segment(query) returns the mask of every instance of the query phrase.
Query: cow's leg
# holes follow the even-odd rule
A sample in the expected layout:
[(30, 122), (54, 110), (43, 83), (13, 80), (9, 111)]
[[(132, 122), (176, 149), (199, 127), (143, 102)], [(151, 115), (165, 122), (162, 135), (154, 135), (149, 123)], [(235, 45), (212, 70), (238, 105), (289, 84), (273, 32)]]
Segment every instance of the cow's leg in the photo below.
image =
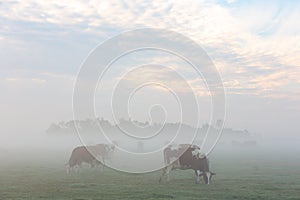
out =
[(100, 167), (100, 171), (102, 172), (104, 168), (103, 164), (98, 160), (96, 159), (95, 160), (94, 159), (95, 165), (97, 168)]
[(70, 172), (71, 174), (74, 168), (74, 166), (70, 165), (69, 165), (66, 167), (68, 175)]
[(73, 167), (73, 171), (74, 173), (78, 173), (79, 171), (79, 169), (78, 165), (76, 165)]
[(159, 183), (161, 183), (162, 179), (162, 178), (164, 175), (164, 169), (162, 169), (162, 173), (159, 179)]
[(165, 167), (166, 165), (167, 167), (170, 163), (170, 159), (169, 156), (165, 155), (164, 158)]
[(92, 161), (90, 164), (90, 168), (95, 168), (96, 164), (95, 162), (97, 161)]
[(99, 162), (96, 158), (95, 161), (94, 159), (91, 165), (92, 168), (96, 170), (97, 170), (99, 166)]
[(82, 167), (82, 162), (80, 161), (79, 160), (76, 164), (76, 172), (79, 173), (79, 172)]
[(198, 184), (200, 183), (200, 177), (201, 173), (200, 170), (195, 170), (196, 178), (195, 183)]
[(166, 176), (166, 179), (168, 183), (170, 179), (169, 176), (169, 174), (172, 169), (172, 165), (170, 165), (165, 167), (162, 169), (162, 175), (160, 176), (159, 183), (161, 183), (163, 177)]
[(167, 166), (162, 169), (162, 173), (159, 180), (159, 183), (161, 183), (162, 179), (166, 174), (166, 170)]
[(167, 178), (167, 182), (171, 181), (170, 180), (170, 175), (169, 175), (172, 168), (172, 165), (168, 165), (170, 166), (167, 166), (166, 174)]
[(65, 163), (65, 168), (68, 175), (70, 171), (70, 167), (68, 166), (70, 166), (68, 162), (66, 165)]
[(76, 167), (76, 165), (75, 165), (70, 168), (70, 172), (77, 172)]

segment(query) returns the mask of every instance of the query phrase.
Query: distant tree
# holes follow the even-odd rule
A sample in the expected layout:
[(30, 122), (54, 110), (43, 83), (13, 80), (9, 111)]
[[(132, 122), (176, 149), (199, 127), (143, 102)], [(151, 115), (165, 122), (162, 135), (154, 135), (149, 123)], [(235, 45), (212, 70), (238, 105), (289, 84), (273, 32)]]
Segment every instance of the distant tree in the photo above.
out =
[(52, 123), (46, 131), (48, 133), (58, 132), (60, 130), (60, 126), (54, 123)]
[(206, 123), (201, 127), (206, 130), (209, 129), (210, 125), (207, 123)]
[(216, 128), (220, 129), (222, 126), (223, 122), (224, 121), (220, 119), (218, 120), (217, 120), (216, 124)]

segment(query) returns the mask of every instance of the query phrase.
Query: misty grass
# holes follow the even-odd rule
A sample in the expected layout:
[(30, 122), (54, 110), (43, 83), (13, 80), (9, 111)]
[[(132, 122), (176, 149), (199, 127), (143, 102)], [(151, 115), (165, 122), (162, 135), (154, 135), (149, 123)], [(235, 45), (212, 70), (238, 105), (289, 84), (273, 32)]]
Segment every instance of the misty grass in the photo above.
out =
[(163, 182), (159, 186), (158, 181), (161, 172), (155, 172), (146, 174), (136, 175), (118, 172), (107, 168), (102, 172), (98, 169), (91, 169), (87, 166), (77, 173), (66, 174), (63, 164), (63, 159), (59, 159), (55, 162), (52, 160), (43, 160), (27, 161), (23, 160), (7, 162), (1, 161), (0, 176), (0, 199), (115, 199), (204, 199), (300, 199), (300, 175), (297, 163), (290, 164), (286, 163), (282, 163), (278, 160), (264, 160), (263, 157), (260, 161), (248, 159), (238, 162), (238, 159), (230, 161), (215, 158), (212, 162), (212, 167), (217, 174), (214, 178), (211, 185), (206, 185), (202, 184), (198, 185), (194, 184), (194, 173), (191, 171), (176, 171), (171, 174), (171, 179), (170, 183)]

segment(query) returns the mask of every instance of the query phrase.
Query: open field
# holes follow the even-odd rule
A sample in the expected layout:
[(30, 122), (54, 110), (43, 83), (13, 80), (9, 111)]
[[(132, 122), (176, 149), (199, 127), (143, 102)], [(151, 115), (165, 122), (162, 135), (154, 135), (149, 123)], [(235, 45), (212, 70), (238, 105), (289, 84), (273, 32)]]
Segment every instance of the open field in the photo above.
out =
[(162, 184), (157, 184), (161, 172), (156, 172), (145, 174), (129, 174), (115, 171), (107, 168), (102, 172), (98, 169), (91, 169), (87, 166), (77, 173), (67, 174), (64, 168), (66, 157), (58, 153), (56, 154), (50, 154), (46, 157), (41, 155), (29, 154), (32, 156), (28, 159), (28, 155), (17, 156), (13, 159), (6, 156), (1, 158), (0, 171), (0, 199), (181, 199), (281, 199), (300, 199), (300, 161), (293, 158), (293, 156), (267, 156), (263, 157), (250, 155), (244, 156), (232, 155), (234, 156), (225, 156), (217, 155), (211, 157), (211, 170), (217, 173), (213, 178), (211, 185), (195, 185), (193, 171), (176, 171), (171, 174), (171, 179), (170, 183), (163, 182)]

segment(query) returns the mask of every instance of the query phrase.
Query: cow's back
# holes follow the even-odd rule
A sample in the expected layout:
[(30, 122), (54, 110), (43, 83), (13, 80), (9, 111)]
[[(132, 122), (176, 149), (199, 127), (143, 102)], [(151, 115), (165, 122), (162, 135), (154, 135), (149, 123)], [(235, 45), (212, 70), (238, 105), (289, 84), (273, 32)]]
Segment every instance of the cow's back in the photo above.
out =
[(91, 163), (95, 160), (95, 157), (89, 152), (85, 146), (79, 146), (81, 147), (76, 147), (72, 152), (71, 156), (69, 160), (69, 166), (72, 167), (76, 165), (80, 165), (82, 162)]

